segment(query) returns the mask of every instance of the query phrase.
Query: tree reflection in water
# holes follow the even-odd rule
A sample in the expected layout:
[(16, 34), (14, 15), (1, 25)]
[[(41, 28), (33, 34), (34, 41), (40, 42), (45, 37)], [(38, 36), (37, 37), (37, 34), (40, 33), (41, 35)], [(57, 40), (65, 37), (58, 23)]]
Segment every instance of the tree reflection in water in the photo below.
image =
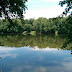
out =
[[(33, 47), (38, 46), (40, 48), (47, 48), (45, 47), (54, 48), (59, 48), (63, 49), (63, 48), (61, 48), (66, 41), (66, 37), (63, 36), (65, 35), (54, 36), (56, 35), (38, 35), (34, 36), (30, 35), (0, 35), (0, 46), (5, 46), (14, 47), (18, 47), (29, 46)], [(71, 42), (69, 45), (68, 44), (66, 48), (64, 48), (65, 49), (70, 50), (70, 48), (72, 44)]]
[(72, 51), (71, 49), (71, 53), (72, 55)]

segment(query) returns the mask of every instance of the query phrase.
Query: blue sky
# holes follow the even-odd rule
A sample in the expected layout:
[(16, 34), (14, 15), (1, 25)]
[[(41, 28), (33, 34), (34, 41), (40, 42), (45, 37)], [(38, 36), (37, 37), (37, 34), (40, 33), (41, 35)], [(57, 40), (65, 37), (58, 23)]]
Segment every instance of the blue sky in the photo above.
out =
[(60, 1), (53, 2), (55, 1), (51, 2), (53, 1), (41, 0), (28, 0), (27, 5), (28, 5), (28, 9), (37, 9), (50, 7), (57, 6), (59, 2)]
[(59, 6), (58, 4), (60, 3), (58, 2), (62, 0), (28, 0), (28, 2), (26, 4), (28, 8), (28, 10), (26, 10), (25, 19), (33, 18), (38, 19), (36, 18), (43, 17), (50, 18), (59, 16), (64, 10), (64, 8)]

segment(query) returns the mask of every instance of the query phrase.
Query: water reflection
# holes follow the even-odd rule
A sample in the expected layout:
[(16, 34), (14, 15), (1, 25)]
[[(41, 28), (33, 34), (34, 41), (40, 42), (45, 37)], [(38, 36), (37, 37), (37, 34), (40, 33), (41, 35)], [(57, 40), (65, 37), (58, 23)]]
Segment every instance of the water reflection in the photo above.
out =
[(0, 58), (1, 60), (1, 56)]
[(15, 58), (16, 58), (17, 54), (11, 54), (10, 51), (15, 51), (17, 49), (9, 47), (5, 47), (1, 46), (3, 47), (0, 46), (0, 58), (10, 57)]
[(34, 36), (28, 35), (24, 36), (26, 35), (0, 35), (0, 58), (3, 58), (1, 59), (0, 60), (0, 72), (2, 69), (2, 72), (72, 72), (72, 55), (69, 53), (71, 52), (70, 48), (72, 44), (69, 44), (66, 49), (66, 50), (61, 49), (61, 48), (63, 44), (66, 40), (66, 38), (64, 38), (61, 36), (56, 36), (40, 35)]
[[(38, 46), (40, 48), (44, 48), (48, 47), (53, 48), (61, 48), (64, 43), (66, 40), (67, 39), (60, 36), (48, 35), (38, 35), (34, 36), (28, 35), (24, 36), (26, 35), (0, 35), (0, 46), (4, 46), (15, 47), (30, 46), (33, 47)], [(68, 50), (70, 48), (72, 44), (69, 44), (67, 47)]]
[(59, 50), (58, 48), (48, 48), (50, 47), (42, 48), (38, 48), (38, 46), (35, 46), (33, 49), (33, 50), (38, 51), (43, 51), (41, 50), (46, 51), (48, 51)]
[(71, 53), (72, 55), (72, 51), (71, 49)]
[[(0, 62), (0, 70), (2, 70), (4, 72), (72, 72), (72, 66), (71, 68), (72, 64), (72, 56), (70, 54), (70, 50), (63, 50), (59, 49), (59, 50), (56, 48), (57, 49), (53, 48), (52, 49), (48, 48), (44, 49), (46, 50), (42, 49), (42, 50), (40, 49), (39, 51), (38, 47), (35, 47), (36, 48), (34, 49), (29, 46), (25, 46), (27, 47), (14, 48), (10, 47), (6, 47), (6, 50), (3, 46), (2, 49), (0, 51), (0, 57), (2, 57), (1, 61)], [(7, 51), (6, 53), (4, 50), (4, 49)], [(36, 49), (37, 48), (37, 51)], [(16, 57), (13, 57), (14, 56)]]

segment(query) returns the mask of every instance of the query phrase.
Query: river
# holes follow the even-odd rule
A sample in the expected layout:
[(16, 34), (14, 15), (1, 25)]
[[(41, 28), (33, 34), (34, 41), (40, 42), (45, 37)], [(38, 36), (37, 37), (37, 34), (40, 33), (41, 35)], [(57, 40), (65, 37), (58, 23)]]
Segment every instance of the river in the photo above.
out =
[(65, 48), (61, 48), (66, 41), (66, 37), (63, 36), (65, 35), (54, 36), (56, 35), (0, 35), (0, 71), (3, 72), (72, 72), (72, 59), (71, 50), (70, 48), (72, 44), (70, 44)]

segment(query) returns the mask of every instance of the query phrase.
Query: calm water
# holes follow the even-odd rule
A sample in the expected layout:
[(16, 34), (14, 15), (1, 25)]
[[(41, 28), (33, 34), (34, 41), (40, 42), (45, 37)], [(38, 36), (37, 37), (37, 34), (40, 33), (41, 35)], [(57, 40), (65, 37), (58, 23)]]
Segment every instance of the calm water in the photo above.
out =
[(66, 40), (66, 38), (64, 38), (61, 36), (56, 36), (50, 35), (52, 36), (44, 35), (38, 35), (34, 36), (28, 35), (24, 36), (26, 35), (0, 35), (0, 72), (2, 69), (2, 72), (72, 72), (72, 59), (71, 50), (69, 50), (69, 49), (72, 44), (69, 44), (66, 49), (61, 49), (61, 48), (63, 44)]

